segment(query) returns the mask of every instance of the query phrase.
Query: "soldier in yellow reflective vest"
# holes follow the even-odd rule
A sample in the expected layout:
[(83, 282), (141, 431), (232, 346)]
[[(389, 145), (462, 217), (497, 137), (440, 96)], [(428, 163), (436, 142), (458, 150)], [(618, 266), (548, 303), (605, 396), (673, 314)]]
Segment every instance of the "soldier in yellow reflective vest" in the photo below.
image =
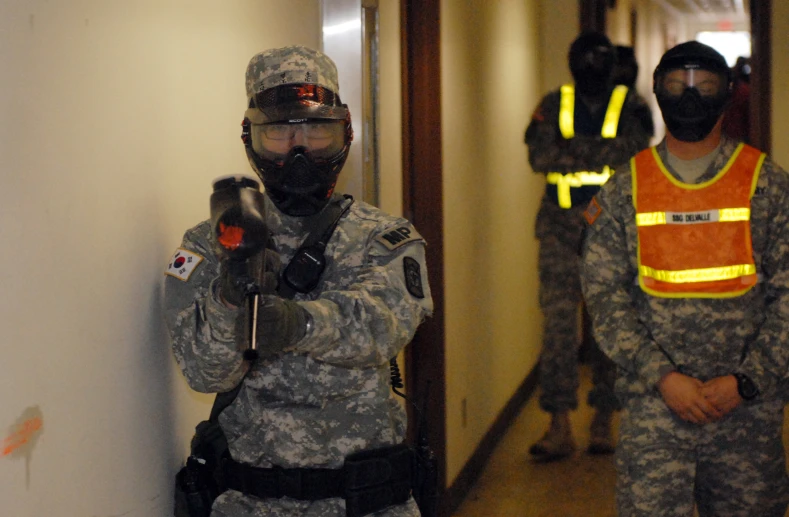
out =
[(623, 405), (616, 456), (618, 516), (623, 517), (693, 516), (695, 505), (701, 517), (763, 516), (784, 517), (789, 501), (789, 483), (782, 440), (783, 413), (789, 365), (789, 175), (758, 150), (722, 135), (722, 118), (731, 89), (730, 72), (725, 59), (713, 49), (696, 41), (681, 44), (665, 53), (654, 74), (654, 88), (668, 132), (663, 143), (639, 153), (603, 186), (585, 213), (591, 225), (586, 232), (582, 262), (583, 289), (599, 346), (618, 366), (617, 395)]
[[(615, 86), (610, 78), (615, 59), (613, 46), (604, 34), (586, 33), (579, 36), (570, 46), (569, 63), (574, 82), (547, 94), (534, 112), (525, 136), (533, 172), (546, 175), (546, 191), (537, 215), (536, 235), (539, 240), (540, 302), (544, 318), (544, 338), (540, 362), (541, 408), (552, 415), (550, 426), (545, 435), (529, 449), (534, 459), (541, 461), (560, 459), (571, 454), (575, 448), (568, 413), (577, 407), (579, 379), (578, 364), (580, 307), (582, 303), (578, 266), (578, 255), (584, 223), (582, 213), (589, 201), (617, 166), (648, 146), (653, 130), (651, 113), (645, 102), (634, 90), (622, 85)], [(594, 351), (591, 358), (594, 385), (588, 397), (588, 403), (596, 409), (588, 451), (592, 453), (613, 453), (611, 416), (618, 406), (613, 391), (614, 370), (604, 356)]]

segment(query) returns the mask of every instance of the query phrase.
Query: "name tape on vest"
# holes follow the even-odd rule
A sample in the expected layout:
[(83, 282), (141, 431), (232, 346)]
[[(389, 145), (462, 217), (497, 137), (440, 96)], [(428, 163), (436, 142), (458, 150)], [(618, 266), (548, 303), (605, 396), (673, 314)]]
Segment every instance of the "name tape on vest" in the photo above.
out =
[(719, 222), (719, 210), (715, 209), (714, 210), (695, 212), (666, 212), (666, 224), (697, 224), (715, 222)]

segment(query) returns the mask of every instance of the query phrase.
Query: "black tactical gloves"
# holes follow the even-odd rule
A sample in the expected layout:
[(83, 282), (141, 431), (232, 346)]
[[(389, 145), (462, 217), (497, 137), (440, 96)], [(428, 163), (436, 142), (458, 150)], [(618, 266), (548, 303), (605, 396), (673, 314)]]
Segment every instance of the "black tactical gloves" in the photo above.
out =
[(309, 313), (296, 302), (273, 295), (262, 295), (260, 299), (258, 313), (257, 338), (262, 355), (276, 354), (294, 345), (305, 336), (310, 318)]
[(238, 307), (243, 305), (247, 295), (257, 289), (262, 294), (270, 294), (276, 291), (280, 266), (279, 256), (275, 252), (265, 248), (262, 252), (246, 260), (240, 261), (227, 258), (223, 259), (220, 264), (219, 287), (219, 295), (226, 304)]

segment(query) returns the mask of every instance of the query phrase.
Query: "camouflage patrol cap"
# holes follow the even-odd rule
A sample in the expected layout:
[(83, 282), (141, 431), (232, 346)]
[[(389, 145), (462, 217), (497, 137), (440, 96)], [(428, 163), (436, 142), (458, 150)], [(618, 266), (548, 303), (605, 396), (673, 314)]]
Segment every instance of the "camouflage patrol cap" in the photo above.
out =
[(287, 84), (313, 84), (325, 87), (335, 94), (339, 94), (339, 89), (337, 69), (335, 63), (326, 55), (313, 49), (302, 46), (288, 46), (280, 48), (270, 49), (259, 53), (252, 57), (246, 71), (246, 91), (248, 99), (266, 89)]

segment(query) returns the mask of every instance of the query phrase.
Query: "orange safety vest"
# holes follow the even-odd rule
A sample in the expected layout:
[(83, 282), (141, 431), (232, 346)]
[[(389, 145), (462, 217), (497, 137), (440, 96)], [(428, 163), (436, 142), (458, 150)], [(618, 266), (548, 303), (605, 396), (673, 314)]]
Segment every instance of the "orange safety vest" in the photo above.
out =
[(711, 180), (698, 184), (685, 184), (674, 178), (666, 169), (655, 148), (643, 150), (631, 160), (633, 193), (638, 239), (638, 277), (641, 288), (651, 295), (670, 298), (723, 298), (741, 296), (757, 283), (750, 228), (750, 200), (755, 190), (760, 170), (766, 155), (748, 145), (740, 144), (726, 165)]

